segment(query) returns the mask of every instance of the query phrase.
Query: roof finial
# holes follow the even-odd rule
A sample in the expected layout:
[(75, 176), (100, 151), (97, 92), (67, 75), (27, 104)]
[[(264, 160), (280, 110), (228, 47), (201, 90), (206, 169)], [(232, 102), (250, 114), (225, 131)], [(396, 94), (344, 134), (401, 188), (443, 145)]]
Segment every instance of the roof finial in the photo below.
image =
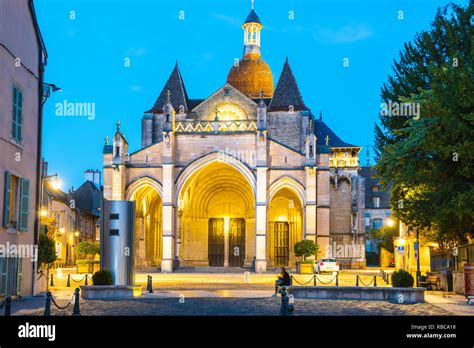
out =
[(120, 130), (120, 120), (117, 120), (116, 126), (117, 130), (118, 133)]
[(326, 135), (325, 140), (325, 145), (328, 146), (329, 144), (329, 135)]
[(254, 9), (254, 0), (251, 0), (251, 7), (253, 11)]
[(167, 103), (170, 103), (171, 93), (169, 89), (167, 91)]
[(369, 167), (371, 166), (370, 161), (370, 145), (367, 145), (366, 154), (366, 166)]
[(105, 145), (109, 145), (109, 136), (107, 135), (105, 139)]
[(322, 121), (323, 119), (322, 115), (322, 111), (320, 109), (319, 116), (319, 120)]

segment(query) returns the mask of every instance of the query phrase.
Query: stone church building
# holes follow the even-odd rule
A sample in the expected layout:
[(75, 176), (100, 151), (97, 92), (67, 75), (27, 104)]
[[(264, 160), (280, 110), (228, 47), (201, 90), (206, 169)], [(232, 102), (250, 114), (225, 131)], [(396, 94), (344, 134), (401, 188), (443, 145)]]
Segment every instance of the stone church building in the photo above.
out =
[(244, 53), (240, 61), (231, 67), (225, 84), (205, 99), (193, 99), (189, 97), (177, 63), (152, 108), (145, 112), (141, 121), (142, 137), (140, 150), (129, 154), (127, 141), (118, 123), (114, 138), (104, 146), (104, 197), (109, 200), (132, 200), (136, 202), (136, 263), (138, 267), (159, 269), (163, 272), (170, 272), (177, 268), (240, 267), (262, 272), (281, 266), (295, 267), (294, 243), (304, 239), (315, 240), (321, 249), (318, 258), (335, 255), (343, 268), (365, 267), (365, 237), (362, 212), (365, 202), (363, 177), (359, 175), (359, 154), (361, 147), (344, 142), (327, 126), (320, 115), (315, 116), (304, 101), (287, 57), (275, 87), (272, 71), (261, 55), (261, 22), (253, 8), (244, 23)]

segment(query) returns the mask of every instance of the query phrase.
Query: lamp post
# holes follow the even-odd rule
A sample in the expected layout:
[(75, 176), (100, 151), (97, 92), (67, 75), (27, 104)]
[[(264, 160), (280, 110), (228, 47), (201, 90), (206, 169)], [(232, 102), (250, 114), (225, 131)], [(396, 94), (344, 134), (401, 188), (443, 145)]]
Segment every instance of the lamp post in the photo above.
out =
[(420, 251), (419, 230), (417, 227), (416, 227), (415, 226), (416, 234), (416, 239), (417, 263), (416, 282), (416, 286), (419, 287), (419, 282), (421, 274), (420, 267), (420, 256), (421, 258)]
[[(54, 181), (52, 186), (55, 190), (59, 189), (60, 184), (58, 178), (57, 180), (58, 174), (55, 174), (43, 176), (43, 172), (41, 170), (40, 174), (40, 187), (39, 198), (40, 196), (39, 203), (39, 211), (37, 211), (37, 220), (38, 222), (36, 226), (36, 238), (40, 238), (39, 237), (41, 230), (41, 216), (47, 216), (47, 210), (42, 210), (43, 200), (44, 182), (49, 179), (56, 178)], [(36, 295), (36, 286), (37, 286), (36, 282), (37, 262), (37, 258), (33, 263), (34, 270), (33, 271), (33, 295)], [(38, 239), (34, 242), (38, 245)], [(47, 282), (48, 285), (48, 279)]]

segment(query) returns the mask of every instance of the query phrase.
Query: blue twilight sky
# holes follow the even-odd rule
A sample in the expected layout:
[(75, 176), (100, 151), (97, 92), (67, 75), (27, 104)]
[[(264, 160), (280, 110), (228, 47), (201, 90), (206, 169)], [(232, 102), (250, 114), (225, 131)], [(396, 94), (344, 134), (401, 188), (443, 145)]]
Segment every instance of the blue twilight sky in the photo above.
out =
[[(64, 191), (72, 186), (77, 187), (83, 182), (83, 170), (102, 168), (102, 151), (105, 135), (114, 135), (116, 119), (120, 120), (132, 152), (140, 148), (141, 116), (154, 102), (178, 59), (189, 98), (205, 98), (223, 85), (234, 59), (241, 57), (243, 48), (242, 25), (251, 8), (251, 0), (200, 1), (196, 0), (35, 0), (39, 22), (49, 55), (45, 80), (61, 87), (62, 91), (52, 95), (45, 105), (44, 130), (44, 157), (49, 163), (49, 171), (60, 173)], [(270, 0), (256, 0), (255, 9), (264, 26), (261, 41), (262, 56), (271, 67), (276, 85), (287, 54), (306, 104), (317, 114), (322, 110), (324, 120), (344, 141), (363, 146), (361, 163), (365, 163), (366, 144), (373, 145), (373, 126), (380, 111), (380, 87), (391, 71), (392, 63), (405, 42), (413, 39), (416, 32), (429, 28), (438, 7), (446, 5), (448, 0), (362, 0), (358, 1)], [(89, 120), (85, 117), (66, 117), (56, 115), (57, 104), (65, 101), (95, 103), (95, 119)], [(343, 67), (343, 58), (349, 58), (349, 67)], [(126, 58), (130, 58), (130, 67), (125, 66)], [(289, 19), (289, 11), (293, 11), (294, 19)], [(403, 20), (397, 18), (402, 10)], [(454, 2), (466, 4), (468, 0)]]

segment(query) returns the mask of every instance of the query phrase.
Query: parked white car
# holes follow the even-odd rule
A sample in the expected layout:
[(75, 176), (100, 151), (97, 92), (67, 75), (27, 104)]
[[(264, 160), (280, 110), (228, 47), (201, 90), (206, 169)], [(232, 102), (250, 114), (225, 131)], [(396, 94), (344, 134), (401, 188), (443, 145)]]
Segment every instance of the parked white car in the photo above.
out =
[(339, 272), (339, 266), (335, 258), (326, 258), (319, 260), (315, 265), (315, 271), (318, 273), (323, 273), (327, 272), (330, 273)]

